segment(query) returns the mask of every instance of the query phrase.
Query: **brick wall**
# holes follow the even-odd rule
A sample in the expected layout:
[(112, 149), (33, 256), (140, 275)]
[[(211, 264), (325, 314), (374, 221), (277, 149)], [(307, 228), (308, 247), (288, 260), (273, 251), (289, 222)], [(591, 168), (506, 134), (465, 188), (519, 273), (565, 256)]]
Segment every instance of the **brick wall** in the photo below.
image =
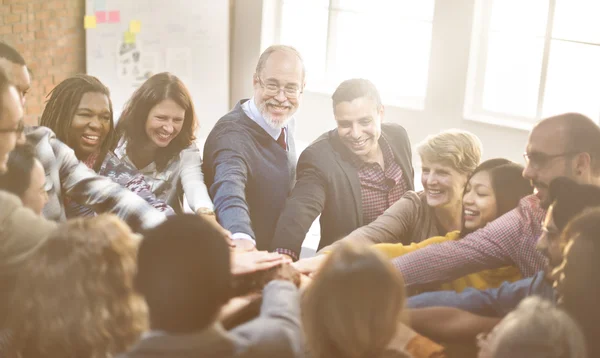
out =
[(85, 0), (0, 0), (0, 41), (5, 42), (17, 49), (24, 57), (32, 73), (32, 87), (27, 97), (25, 112), (25, 121), (30, 124), (36, 124), (43, 110), (46, 94), (56, 85), (66, 78), (77, 73), (85, 73), (85, 33), (83, 27), (83, 19), (85, 8)]

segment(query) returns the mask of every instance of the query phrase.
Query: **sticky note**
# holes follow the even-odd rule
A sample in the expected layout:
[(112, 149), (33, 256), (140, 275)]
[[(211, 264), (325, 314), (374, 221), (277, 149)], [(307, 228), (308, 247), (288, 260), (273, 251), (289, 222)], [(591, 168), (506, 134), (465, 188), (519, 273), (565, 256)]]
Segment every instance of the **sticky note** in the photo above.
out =
[(84, 28), (87, 29), (91, 29), (96, 28), (96, 16), (92, 15), (89, 15), (84, 17)]
[(107, 20), (107, 15), (106, 11), (96, 11), (95, 14), (96, 19), (96, 23), (105, 23)]
[(97, 11), (102, 11), (106, 10), (106, 0), (95, 0), (94, 3), (94, 9)]
[(132, 31), (126, 31), (124, 34), (124, 40), (125, 44), (131, 44), (135, 43), (136, 35), (137, 34), (130, 32)]
[(108, 11), (108, 22), (111, 23), (116, 23), (120, 22), (120, 11), (118, 10)]
[(129, 28), (129, 32), (136, 34), (140, 32), (141, 28), (141, 22), (138, 20), (131, 20), (130, 23)]

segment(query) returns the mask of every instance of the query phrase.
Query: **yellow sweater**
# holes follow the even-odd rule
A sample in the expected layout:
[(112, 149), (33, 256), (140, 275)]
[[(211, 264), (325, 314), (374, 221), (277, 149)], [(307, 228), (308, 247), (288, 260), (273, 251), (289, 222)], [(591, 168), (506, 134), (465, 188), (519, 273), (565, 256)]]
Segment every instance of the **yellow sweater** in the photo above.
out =
[[(461, 292), (468, 287), (472, 287), (478, 289), (496, 288), (504, 281), (514, 282), (522, 278), (521, 274), (517, 268), (513, 266), (502, 267), (502, 268), (487, 270), (467, 275), (451, 282), (441, 285), (441, 290), (453, 290), (457, 292)], [(413, 243), (409, 245), (382, 243), (373, 246), (382, 252), (390, 259), (395, 258), (433, 244), (438, 244), (447, 241), (460, 239), (460, 235), (459, 231), (453, 231), (444, 236), (433, 237), (418, 243)]]

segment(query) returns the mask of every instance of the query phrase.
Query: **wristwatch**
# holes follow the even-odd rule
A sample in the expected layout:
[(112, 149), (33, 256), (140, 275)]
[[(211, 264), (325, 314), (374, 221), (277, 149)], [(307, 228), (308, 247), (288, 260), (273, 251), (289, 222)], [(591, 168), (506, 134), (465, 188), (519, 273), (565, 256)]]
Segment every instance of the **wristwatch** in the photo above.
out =
[(215, 216), (215, 212), (211, 209), (207, 208), (199, 208), (196, 213), (202, 215), (204, 215)]

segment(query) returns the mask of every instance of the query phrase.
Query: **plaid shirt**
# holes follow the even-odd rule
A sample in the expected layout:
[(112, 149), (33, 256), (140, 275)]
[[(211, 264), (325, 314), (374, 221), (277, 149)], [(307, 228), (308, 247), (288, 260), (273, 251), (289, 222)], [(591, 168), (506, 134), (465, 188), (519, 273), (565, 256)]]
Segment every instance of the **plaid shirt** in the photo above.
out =
[(383, 155), (385, 170), (377, 163), (364, 162), (354, 155), (352, 158), (353, 165), (358, 169), (358, 175), (361, 186), (362, 208), (364, 224), (366, 225), (373, 221), (395, 202), (399, 200), (404, 193), (408, 190), (401, 168), (396, 162), (390, 146), (382, 136), (379, 142)]
[(134, 229), (154, 227), (166, 219), (165, 215), (152, 207), (135, 194), (117, 184), (110, 179), (99, 175), (78, 160), (71, 148), (59, 141), (50, 129), (43, 127), (31, 127), (24, 130), (28, 141), (35, 146), (37, 155), (43, 166), (46, 174), (46, 189), (49, 200), (43, 211), (44, 216), (49, 219), (57, 221), (65, 221), (66, 219), (63, 197), (67, 195), (73, 200), (80, 204), (92, 207), (95, 212), (112, 212), (122, 218)]
[(519, 268), (524, 277), (531, 277), (545, 267), (546, 259), (536, 248), (537, 241), (542, 232), (542, 222), (547, 211), (540, 207), (539, 199), (533, 194), (522, 199), (517, 207), (484, 227), (466, 236), (462, 240), (447, 242), (430, 246), (392, 260), (392, 262), (402, 273), (407, 287), (412, 288), (420, 285), (447, 282), (474, 272), (510, 265), (514, 265)]

